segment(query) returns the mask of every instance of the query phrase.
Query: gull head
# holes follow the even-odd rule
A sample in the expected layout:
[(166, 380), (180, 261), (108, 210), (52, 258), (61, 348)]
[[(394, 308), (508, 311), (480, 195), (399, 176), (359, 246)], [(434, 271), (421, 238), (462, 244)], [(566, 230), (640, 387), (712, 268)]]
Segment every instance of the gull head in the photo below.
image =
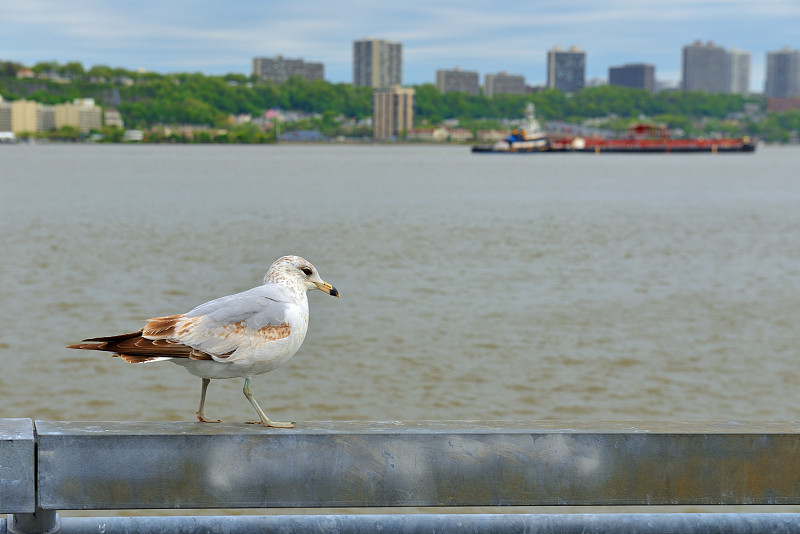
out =
[(338, 290), (330, 284), (323, 281), (316, 269), (310, 262), (299, 256), (284, 256), (275, 261), (268, 270), (264, 278), (264, 283), (286, 283), (306, 290), (318, 289), (335, 297), (340, 297)]

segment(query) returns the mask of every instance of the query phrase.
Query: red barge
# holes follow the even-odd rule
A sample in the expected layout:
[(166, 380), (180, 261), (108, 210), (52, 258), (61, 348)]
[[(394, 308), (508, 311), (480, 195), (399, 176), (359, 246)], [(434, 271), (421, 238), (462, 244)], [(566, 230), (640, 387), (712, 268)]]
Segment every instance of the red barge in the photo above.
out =
[(757, 142), (749, 137), (708, 139), (694, 138), (684, 139), (670, 137), (667, 128), (645, 124), (636, 124), (629, 129), (629, 135), (625, 138), (608, 139), (599, 137), (556, 137), (548, 139), (550, 150), (558, 152), (623, 153), (687, 153), (706, 152), (710, 153), (723, 152), (755, 152)]
[(492, 145), (476, 145), (472, 147), (472, 153), (541, 153), (545, 152), (614, 153), (705, 153), (754, 152), (758, 141), (747, 136), (739, 138), (711, 138), (707, 139), (695, 138), (684, 139), (671, 137), (666, 127), (641, 123), (631, 126), (626, 138), (613, 138), (565, 135), (546, 135), (528, 108), (528, 127), (520, 131), (516, 130), (509, 137)]

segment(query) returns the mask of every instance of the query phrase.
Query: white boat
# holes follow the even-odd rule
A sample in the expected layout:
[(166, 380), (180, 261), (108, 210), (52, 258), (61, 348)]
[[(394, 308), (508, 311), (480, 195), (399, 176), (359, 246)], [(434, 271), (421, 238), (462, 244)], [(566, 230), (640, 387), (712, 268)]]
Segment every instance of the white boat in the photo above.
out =
[(513, 130), (511, 134), (503, 140), (497, 142), (493, 145), (477, 145), (472, 148), (472, 152), (535, 152), (547, 150), (548, 146), (546, 135), (540, 124), (535, 117), (535, 109), (533, 103), (528, 103), (526, 107), (525, 116), (526, 120), (524, 126)]

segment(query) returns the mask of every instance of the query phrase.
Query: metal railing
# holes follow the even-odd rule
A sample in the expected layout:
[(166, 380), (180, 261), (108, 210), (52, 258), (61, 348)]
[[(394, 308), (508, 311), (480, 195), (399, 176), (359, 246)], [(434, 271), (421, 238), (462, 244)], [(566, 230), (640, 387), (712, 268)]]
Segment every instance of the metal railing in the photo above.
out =
[(800, 504), (800, 423), (727, 423), (539, 422), (303, 423), (292, 429), (268, 429), (240, 424), (115, 422), (95, 423), (58, 422), (0, 419), (0, 513), (11, 514), (0, 525), (0, 532), (97, 531), (102, 523), (109, 531), (196, 530), (357, 532), (476, 531), (623, 531), (650, 532), (672, 530), (707, 532), (800, 531), (800, 514), (771, 513), (707, 514), (426, 514), (285, 516), (58, 518), (57, 510), (289, 508), (570, 506)]

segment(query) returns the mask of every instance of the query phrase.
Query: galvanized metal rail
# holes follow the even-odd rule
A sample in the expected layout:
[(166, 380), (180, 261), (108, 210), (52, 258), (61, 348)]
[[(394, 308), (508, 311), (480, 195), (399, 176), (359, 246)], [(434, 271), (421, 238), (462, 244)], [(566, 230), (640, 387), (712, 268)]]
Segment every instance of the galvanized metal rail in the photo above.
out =
[(58, 518), (57, 510), (120, 510), (129, 509), (407, 507), (574, 506), (800, 504), (800, 423), (723, 423), (543, 422), (303, 423), (292, 429), (269, 429), (239, 424), (113, 422), (99, 423), (56, 422), (0, 419), (0, 513), (12, 514), (0, 524), (0, 532), (42, 532), (59, 526), (62, 532), (94, 532), (102, 522), (110, 531), (181, 530), (220, 528), (247, 531), (373, 531), (378, 527), (390, 532), (443, 531), (540, 531), (651, 532), (678, 529), (689, 532), (748, 532), (762, 530), (800, 533), (800, 514), (548, 514), (404, 515), (270, 516), (110, 518)]

